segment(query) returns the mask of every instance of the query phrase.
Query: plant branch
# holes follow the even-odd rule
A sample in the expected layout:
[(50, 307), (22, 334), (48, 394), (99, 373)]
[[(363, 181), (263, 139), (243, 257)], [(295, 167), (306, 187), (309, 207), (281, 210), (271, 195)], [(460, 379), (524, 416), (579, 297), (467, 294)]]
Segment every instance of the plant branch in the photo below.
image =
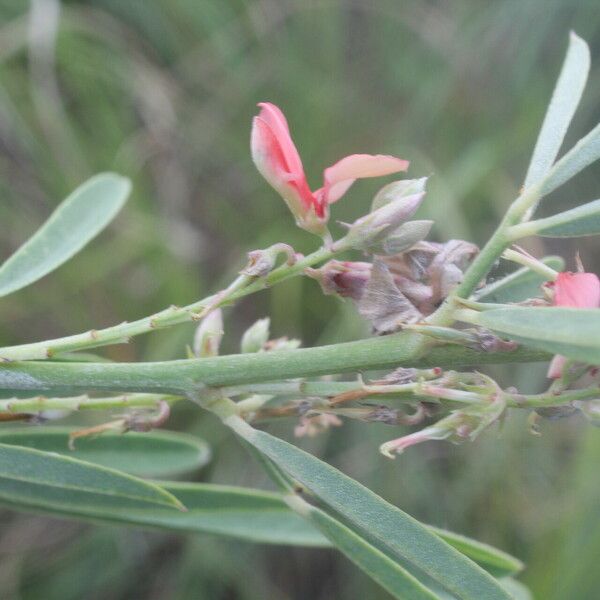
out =
[(323, 247), (291, 265), (283, 264), (264, 277), (259, 278), (242, 275), (223, 291), (183, 307), (172, 306), (155, 314), (130, 322), (126, 322), (106, 328), (50, 340), (8, 347), (0, 348), (0, 360), (43, 360), (61, 353), (83, 350), (114, 344), (127, 343), (131, 337), (183, 323), (201, 319), (208, 310), (214, 309), (248, 295), (262, 290), (294, 276), (301, 275), (305, 268), (329, 259), (335, 254), (331, 249)]
[(122, 392), (145, 392), (171, 394), (187, 393), (208, 388), (313, 376), (380, 369), (392, 369), (402, 366), (423, 368), (434, 367), (456, 367), (496, 363), (512, 363), (549, 360), (548, 353), (521, 347), (511, 351), (483, 353), (455, 345), (433, 347), (423, 354), (423, 336), (412, 332), (401, 332), (392, 335), (333, 345), (302, 349), (222, 356), (212, 358), (146, 363), (81, 363), (42, 361), (0, 363), (0, 392), (14, 393), (14, 390), (28, 390), (40, 393), (69, 395), (96, 390)]

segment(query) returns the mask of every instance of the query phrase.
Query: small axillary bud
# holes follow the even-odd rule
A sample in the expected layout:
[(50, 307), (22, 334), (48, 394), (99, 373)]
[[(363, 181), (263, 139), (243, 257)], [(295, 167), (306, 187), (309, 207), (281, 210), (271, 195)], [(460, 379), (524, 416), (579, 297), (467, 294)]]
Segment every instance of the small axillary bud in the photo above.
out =
[(221, 341), (224, 334), (222, 312), (220, 309), (215, 309), (203, 318), (195, 332), (193, 344), (193, 352), (196, 357), (201, 358), (213, 357), (218, 355)]
[(270, 326), (270, 320), (269, 317), (258, 320), (246, 330), (242, 337), (240, 348), (242, 353), (255, 353), (263, 350), (269, 338)]
[(297, 255), (290, 245), (283, 243), (278, 243), (266, 249), (255, 250), (248, 253), (248, 263), (240, 272), (240, 274), (255, 277), (263, 277), (269, 274), (275, 267), (279, 254), (286, 254), (286, 264), (290, 266), (294, 265), (297, 260)]

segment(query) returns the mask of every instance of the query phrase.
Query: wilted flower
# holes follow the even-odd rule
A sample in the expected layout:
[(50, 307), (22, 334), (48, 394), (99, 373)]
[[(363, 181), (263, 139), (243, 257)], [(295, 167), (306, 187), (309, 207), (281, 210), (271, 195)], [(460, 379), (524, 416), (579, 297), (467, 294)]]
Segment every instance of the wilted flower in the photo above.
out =
[(415, 304), (416, 308), (424, 315), (430, 315), (448, 295), (454, 287), (460, 283), (465, 269), (478, 252), (477, 246), (462, 240), (451, 240), (443, 244), (424, 241), (418, 242), (408, 250), (393, 256), (387, 256), (380, 258), (389, 268), (400, 291)]
[(272, 103), (260, 103), (261, 111), (253, 120), (251, 139), (252, 157), (259, 171), (276, 191), (283, 197), (294, 216), (298, 225), (307, 231), (321, 235), (325, 232), (329, 214), (329, 205), (342, 197), (356, 179), (381, 176), (407, 170), (409, 162), (389, 155), (378, 155), (356, 154), (345, 157), (324, 171), (324, 186), (313, 192), (310, 190), (299, 154), (291, 138), (287, 122), (281, 110)]
[(306, 274), (318, 280), (326, 294), (335, 294), (355, 300), (360, 314), (371, 323), (376, 333), (387, 333), (398, 330), (402, 325), (415, 323), (434, 311), (461, 280), (466, 267), (479, 250), (476, 246), (461, 240), (452, 240), (444, 244), (420, 241), (408, 249), (393, 256), (376, 256), (373, 263), (330, 261), (319, 269), (305, 270)]
[(312, 278), (316, 279), (320, 284), (324, 294), (329, 295), (338, 295), (342, 297), (349, 297), (355, 300), (359, 300), (362, 296), (365, 287), (370, 278), (373, 264), (365, 262), (342, 261), (332, 260), (319, 269), (306, 269), (305, 274)]
[(319, 415), (309, 416), (304, 416), (300, 418), (300, 424), (294, 428), (294, 433), (295, 437), (313, 437), (327, 430), (332, 426), (341, 426), (342, 422), (336, 415), (324, 413)]
[[(553, 305), (559, 307), (588, 308), (596, 308), (600, 307), (600, 281), (596, 275), (592, 273), (579, 273), (563, 272), (558, 274), (556, 279), (550, 286), (554, 293), (553, 300)], [(551, 362), (547, 376), (554, 379), (561, 377), (567, 358), (560, 355), (556, 355)]]
[(380, 260), (374, 260), (371, 276), (363, 294), (358, 303), (359, 313), (372, 324), (374, 332), (381, 334), (389, 333), (398, 330), (402, 324), (417, 322), (422, 318), (422, 314), (398, 288), (387, 266)]

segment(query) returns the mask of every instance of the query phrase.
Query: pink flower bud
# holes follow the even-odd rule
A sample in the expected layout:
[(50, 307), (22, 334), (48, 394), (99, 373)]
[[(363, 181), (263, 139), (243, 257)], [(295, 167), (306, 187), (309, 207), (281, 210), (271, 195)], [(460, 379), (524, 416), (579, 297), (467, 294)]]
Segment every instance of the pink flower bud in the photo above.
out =
[(381, 176), (403, 171), (408, 168), (408, 162), (391, 156), (358, 154), (347, 156), (324, 171), (324, 186), (314, 192), (309, 188), (299, 154), (292, 140), (287, 122), (281, 110), (272, 103), (260, 103), (261, 111), (253, 120), (251, 139), (252, 156), (258, 170), (276, 191), (283, 197), (295, 218), (298, 225), (307, 231), (321, 235), (325, 234), (329, 213), (329, 205), (342, 197), (356, 179)]

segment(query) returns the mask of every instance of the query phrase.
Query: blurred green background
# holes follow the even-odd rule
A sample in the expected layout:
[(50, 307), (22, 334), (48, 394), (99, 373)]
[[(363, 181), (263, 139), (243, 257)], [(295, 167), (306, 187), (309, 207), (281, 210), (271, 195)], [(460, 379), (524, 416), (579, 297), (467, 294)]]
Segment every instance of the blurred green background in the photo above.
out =
[[(5, 345), (62, 335), (133, 319), (172, 304), (184, 305), (222, 287), (242, 265), (245, 252), (283, 240), (304, 252), (315, 247), (311, 236), (295, 228), (285, 206), (258, 175), (249, 156), (249, 129), (257, 101), (272, 100), (285, 111), (311, 183), (317, 188), (323, 168), (350, 152), (389, 153), (410, 159), (412, 176), (432, 175), (427, 202), (418, 216), (435, 219), (435, 239), (459, 237), (482, 243), (518, 191), (572, 28), (590, 43), (593, 59), (590, 83), (566, 144), (570, 145), (600, 120), (600, 14), (597, 0), (445, 0), (99, 0), (84, 2), (0, 0), (0, 256), (5, 257), (28, 237), (69, 191), (96, 171), (115, 170), (134, 178), (134, 196), (115, 224), (80, 255), (50, 277), (0, 302), (0, 341)], [(524, 413), (509, 417), (501, 431), (488, 431), (475, 443), (459, 447), (441, 443), (424, 444), (389, 462), (377, 454), (378, 443), (400, 433), (386, 426), (349, 424), (315, 440), (299, 442), (421, 520), (465, 533), (514, 553), (529, 565), (522, 577), (539, 599), (598, 599), (600, 538), (600, 434), (575, 418), (544, 422), (540, 439), (529, 434)], [(88, 525), (4, 511), (0, 515), (0, 597), (4, 599), (306, 600), (384, 598), (388, 597), (334, 551), (260, 547), (220, 538), (176, 535)], [(243, 330), (257, 318), (271, 314), (273, 334), (301, 337), (305, 346), (347, 340), (367, 333), (351, 306), (322, 295), (313, 280), (294, 280), (246, 300), (226, 315), (225, 352), (235, 352)], [(230, 436), (191, 406), (178, 406), (167, 427), (204, 435), (215, 447), (215, 461), (197, 479), (251, 486), (270, 485)], [(104, 351), (113, 360), (153, 360), (183, 357), (194, 328), (183, 326)], [(600, 167), (595, 165), (549, 199), (541, 213), (599, 197)], [(578, 243), (532, 243), (527, 247), (538, 255), (558, 251), (571, 265), (577, 248), (588, 270), (600, 270), (595, 238)], [(362, 214), (380, 182), (360, 182), (334, 210), (334, 219), (350, 220)], [(503, 384), (534, 392), (544, 384), (543, 365), (495, 370)], [(270, 429), (291, 440), (293, 422)]]

